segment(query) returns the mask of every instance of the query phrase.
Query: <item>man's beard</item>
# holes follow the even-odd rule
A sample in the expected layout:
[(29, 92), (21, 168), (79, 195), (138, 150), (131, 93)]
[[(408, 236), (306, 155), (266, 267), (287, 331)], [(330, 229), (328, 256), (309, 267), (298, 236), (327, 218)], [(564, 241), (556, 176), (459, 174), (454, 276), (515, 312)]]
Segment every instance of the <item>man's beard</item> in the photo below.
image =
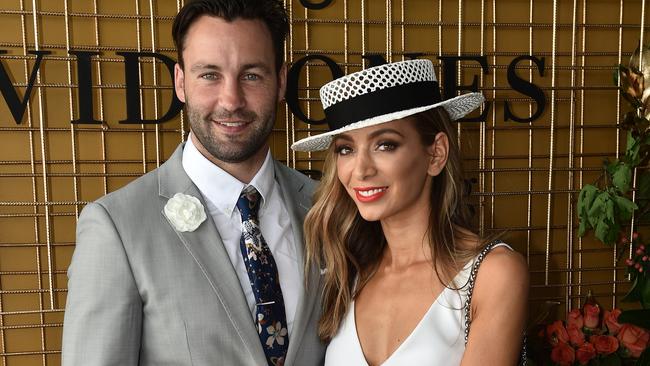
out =
[[(221, 110), (202, 116), (201, 111), (192, 107), (188, 102), (185, 107), (189, 120), (192, 132), (197, 138), (202, 145), (212, 156), (218, 160), (229, 163), (238, 163), (243, 162), (255, 155), (266, 143), (272, 131), (274, 124), (275, 109), (271, 110), (259, 117), (255, 112), (248, 110), (243, 110), (235, 112), (229, 112)], [(213, 120), (234, 120), (250, 122), (245, 140), (238, 141), (232, 136), (221, 134), (219, 135), (226, 141), (218, 141), (216, 136), (211, 131), (215, 128)]]

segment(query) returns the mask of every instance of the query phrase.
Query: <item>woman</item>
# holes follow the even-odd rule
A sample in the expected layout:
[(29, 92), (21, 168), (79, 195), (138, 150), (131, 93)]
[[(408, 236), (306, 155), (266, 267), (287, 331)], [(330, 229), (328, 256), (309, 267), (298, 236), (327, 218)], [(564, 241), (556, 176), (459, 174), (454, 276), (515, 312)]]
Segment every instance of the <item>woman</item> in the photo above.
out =
[(479, 106), (484, 100), (480, 93), (471, 93), (441, 102), (432, 62), (428, 60), (411, 60), (374, 67), (334, 80), (321, 88), (321, 97), (330, 131), (298, 141), (291, 148), (300, 151), (328, 150), (323, 178), (305, 222), (308, 266), (315, 262), (323, 270), (323, 311), (319, 326), (319, 337), (329, 344), (325, 365), (515, 365), (520, 355), (527, 306), (528, 272), (523, 258), (503, 243), (488, 243), (475, 233), (465, 200), (461, 157), (451, 121), (462, 117)]

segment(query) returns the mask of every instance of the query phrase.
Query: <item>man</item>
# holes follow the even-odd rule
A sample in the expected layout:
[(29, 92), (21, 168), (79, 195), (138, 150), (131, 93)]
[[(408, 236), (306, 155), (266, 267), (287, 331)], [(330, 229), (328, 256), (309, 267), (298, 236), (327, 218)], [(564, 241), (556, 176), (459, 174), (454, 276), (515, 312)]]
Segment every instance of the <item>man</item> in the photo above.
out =
[(320, 310), (317, 292), (320, 275), (317, 269), (304, 274), (302, 226), (313, 189), (313, 181), (271, 159), (268, 142), (278, 102), (283, 98), (286, 82), (286, 66), (283, 61), (283, 43), (288, 29), (287, 16), (279, 0), (199, 0), (186, 4), (174, 20), (173, 35), (179, 52), (175, 71), (175, 91), (185, 104), (191, 131), (188, 142), (180, 146), (166, 163), (123, 188), (85, 206), (77, 226), (77, 245), (69, 271), (68, 294), (64, 325), (62, 363), (66, 365), (316, 365), (323, 363), (324, 348), (315, 333)]

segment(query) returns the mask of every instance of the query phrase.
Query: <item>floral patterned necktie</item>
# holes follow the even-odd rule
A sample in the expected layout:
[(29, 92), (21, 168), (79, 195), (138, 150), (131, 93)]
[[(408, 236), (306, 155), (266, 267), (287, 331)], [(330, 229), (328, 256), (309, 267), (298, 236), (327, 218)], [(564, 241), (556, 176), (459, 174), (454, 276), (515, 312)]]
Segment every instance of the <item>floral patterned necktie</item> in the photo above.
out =
[(249, 279), (256, 301), (256, 323), (259, 336), (269, 365), (280, 366), (284, 365), (289, 342), (284, 303), (276, 264), (270, 250), (261, 233), (258, 218), (258, 212), (260, 200), (260, 193), (252, 186), (247, 186), (243, 191), (237, 203), (242, 219), (242, 235), (240, 241), (240, 247), (247, 270)]

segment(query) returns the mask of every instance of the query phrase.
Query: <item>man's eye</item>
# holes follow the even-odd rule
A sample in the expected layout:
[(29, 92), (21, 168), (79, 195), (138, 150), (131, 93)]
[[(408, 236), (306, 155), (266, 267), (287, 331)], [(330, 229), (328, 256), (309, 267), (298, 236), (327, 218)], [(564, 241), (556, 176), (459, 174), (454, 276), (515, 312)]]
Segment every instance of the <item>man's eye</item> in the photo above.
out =
[(259, 80), (260, 79), (259, 75), (250, 73), (246, 74), (243, 77), (244, 80), (253, 81)]
[(351, 153), (352, 151), (353, 150), (349, 147), (345, 145), (340, 145), (342, 146), (337, 146), (335, 149), (336, 154), (341, 155), (347, 155)]
[(217, 79), (217, 75), (212, 73), (207, 73), (209, 74), (204, 74), (200, 75), (201, 78), (207, 80), (215, 80)]

